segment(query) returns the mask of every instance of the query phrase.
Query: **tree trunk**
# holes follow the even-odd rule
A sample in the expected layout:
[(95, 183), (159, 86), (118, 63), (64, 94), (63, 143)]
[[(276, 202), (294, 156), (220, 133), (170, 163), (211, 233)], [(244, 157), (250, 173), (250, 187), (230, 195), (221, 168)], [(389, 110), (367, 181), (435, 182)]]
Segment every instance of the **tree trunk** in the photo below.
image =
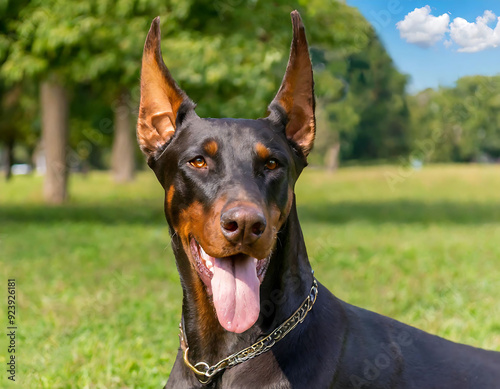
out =
[(116, 182), (127, 182), (133, 180), (134, 176), (135, 162), (135, 142), (133, 136), (133, 128), (129, 106), (129, 96), (128, 92), (123, 92), (118, 99), (114, 108), (114, 136), (112, 150), (112, 173), (113, 177)]
[(14, 138), (11, 138), (7, 140), (6, 145), (5, 166), (5, 177), (6, 181), (9, 181), (12, 177), (12, 166), (14, 163)]
[(46, 173), (44, 183), (44, 197), (46, 202), (53, 204), (61, 204), (67, 199), (67, 190), (68, 168), (66, 161), (66, 152), (69, 132), (68, 117), (68, 97), (65, 88), (58, 82), (54, 80), (48, 80), (42, 83), (40, 92), (42, 116), (42, 136), (46, 161)]
[(325, 159), (327, 171), (332, 172), (336, 171), (338, 169), (339, 165), (340, 143), (336, 142), (327, 150), (326, 154)]

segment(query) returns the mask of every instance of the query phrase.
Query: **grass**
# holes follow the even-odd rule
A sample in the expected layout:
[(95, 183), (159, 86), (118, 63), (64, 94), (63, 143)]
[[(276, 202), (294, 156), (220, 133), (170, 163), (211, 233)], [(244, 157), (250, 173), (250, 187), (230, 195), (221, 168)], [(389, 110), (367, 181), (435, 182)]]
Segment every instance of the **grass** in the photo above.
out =
[[(159, 388), (166, 382), (178, 345), (177, 327), (180, 316), (181, 292), (162, 208), (162, 191), (152, 173), (140, 173), (134, 184), (114, 185), (105, 173), (71, 177), (71, 202), (63, 207), (44, 206), (41, 200), (41, 179), (37, 177), (15, 177), (12, 183), (0, 183), (0, 268), (2, 301), (6, 301), (6, 279), (16, 277), (18, 300), (17, 377), (22, 388)], [(319, 280), (341, 299), (411, 324), (427, 331), (458, 341), (500, 351), (500, 166), (432, 166), (411, 174), (391, 187), (386, 180), (396, 174), (404, 174), (395, 167), (372, 168), (346, 168), (333, 175), (311, 169), (305, 172), (296, 189), (302, 226), (312, 264)], [(6, 363), (6, 338), (0, 338), (0, 364)], [(1, 387), (7, 381), (3, 372)], [(3, 316), (1, 326), (8, 326)]]

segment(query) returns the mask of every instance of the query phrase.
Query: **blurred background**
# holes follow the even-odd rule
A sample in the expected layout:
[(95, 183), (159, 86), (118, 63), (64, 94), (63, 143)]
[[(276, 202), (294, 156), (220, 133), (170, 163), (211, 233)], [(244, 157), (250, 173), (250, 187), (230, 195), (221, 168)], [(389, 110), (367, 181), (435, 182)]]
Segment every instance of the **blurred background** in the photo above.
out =
[[(500, 52), (500, 4), (491, 0), (473, 2), (333, 0), (294, 1), (226, 0), (87, 0), (0, 0), (0, 187), (0, 275), (18, 280), (19, 306), (19, 379), (30, 387), (57, 388), (153, 388), (165, 383), (178, 347), (177, 329), (182, 298), (163, 213), (161, 188), (146, 165), (135, 141), (142, 49), (152, 18), (161, 15), (163, 58), (177, 82), (198, 105), (197, 112), (202, 117), (262, 117), (278, 89), (285, 70), (291, 39), (290, 11), (299, 9), (306, 27), (314, 70), (317, 101), (317, 138), (308, 169), (297, 186), (298, 205), (310, 257), (319, 279), (342, 299), (452, 339), (500, 351), (500, 248)], [(8, 357), (2, 344), (0, 363)]]
[[(129, 181), (144, 164), (134, 141), (134, 126), (140, 93), (138, 89), (142, 46), (153, 15), (162, 15), (163, 49), (165, 60), (178, 82), (198, 104), (199, 116), (256, 118), (263, 116), (279, 85), (287, 59), (290, 39), (289, 9), (300, 8), (307, 28), (315, 72), (318, 115), (318, 136), (311, 164), (333, 170), (340, 166), (390, 163), (418, 165), (431, 162), (497, 162), (500, 157), (500, 80), (497, 67), (499, 50), (486, 46), (478, 52), (467, 52), (442, 33), (441, 43), (432, 23), (442, 13), (450, 21), (448, 12), (422, 7), (421, 15), (406, 15), (415, 7), (392, 0), (377, 7), (366, 1), (341, 2), (329, 1), (299, 2), (271, 2), (234, 0), (202, 1), (127, 1), (91, 2), (5, 1), (1, 3), (2, 20), (0, 25), (1, 161), (6, 178), (32, 171), (47, 175), (46, 200), (57, 203), (65, 201), (66, 172), (87, 172), (91, 170), (111, 170), (116, 181)], [(478, 3), (473, 10), (463, 10), (464, 16), (483, 14), (488, 4)], [(455, 5), (459, 12), (465, 6)]]

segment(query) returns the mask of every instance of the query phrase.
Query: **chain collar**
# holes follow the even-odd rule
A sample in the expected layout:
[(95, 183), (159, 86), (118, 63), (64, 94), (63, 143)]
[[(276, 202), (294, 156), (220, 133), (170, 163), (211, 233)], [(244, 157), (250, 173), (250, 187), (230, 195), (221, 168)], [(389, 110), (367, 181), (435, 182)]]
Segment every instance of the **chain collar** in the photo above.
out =
[(205, 384), (210, 383), (216, 374), (226, 369), (256, 357), (270, 350), (274, 344), (282, 339), (299, 324), (303, 322), (308, 313), (312, 308), (316, 300), (318, 292), (318, 285), (316, 280), (313, 276), (313, 284), (309, 294), (298, 309), (290, 317), (271, 333), (259, 341), (248, 347), (225, 358), (214, 365), (210, 366), (205, 362), (197, 362), (194, 366), (189, 362), (187, 342), (185, 336), (182, 321), (179, 325), (181, 346), (184, 351), (183, 356), (184, 363), (193, 371), (200, 383)]

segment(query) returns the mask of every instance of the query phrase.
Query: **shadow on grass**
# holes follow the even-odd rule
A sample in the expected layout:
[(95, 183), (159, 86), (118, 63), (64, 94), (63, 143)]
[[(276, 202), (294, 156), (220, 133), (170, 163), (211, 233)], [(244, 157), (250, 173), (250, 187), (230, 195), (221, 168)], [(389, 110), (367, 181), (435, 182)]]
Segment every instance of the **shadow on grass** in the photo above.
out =
[[(495, 223), (500, 222), (500, 203), (487, 203), (471, 202), (467, 203), (449, 202), (432, 202), (402, 201), (370, 202), (347, 202), (304, 204), (298, 206), (300, 220), (304, 222), (316, 222), (336, 224), (343, 224), (355, 221), (363, 221), (375, 224), (382, 223), (410, 223), (429, 224), (433, 223), (456, 224), (472, 224)], [(109, 224), (151, 224), (166, 223), (161, 202), (153, 205), (148, 202), (127, 202), (108, 204), (87, 204), (69, 205), (62, 207), (49, 207), (41, 205), (18, 205), (12, 206), (0, 205), (0, 227), (10, 224), (21, 224), (25, 223), (40, 224), (47, 224), (67, 222), (83, 222)]]
[(430, 224), (434, 223), (447, 224), (472, 224), (495, 223), (500, 222), (500, 203), (488, 203), (470, 202), (466, 203), (452, 202), (424, 202), (399, 200), (401, 201), (371, 202), (349, 202), (306, 204), (298, 206), (299, 217), (302, 222), (318, 222), (336, 224), (342, 224), (357, 221), (369, 222), (374, 224), (383, 223), (407, 223)]
[(0, 205), (0, 228), (7, 224), (21, 224), (25, 223), (36, 224), (77, 223), (92, 223), (112, 225), (115, 224), (151, 224), (166, 223), (161, 202), (156, 206), (152, 206), (148, 203), (139, 203), (132, 202), (128, 203), (108, 204), (92, 205), (94, 204), (59, 206), (55, 207), (40, 205), (20, 205), (10, 206)]

